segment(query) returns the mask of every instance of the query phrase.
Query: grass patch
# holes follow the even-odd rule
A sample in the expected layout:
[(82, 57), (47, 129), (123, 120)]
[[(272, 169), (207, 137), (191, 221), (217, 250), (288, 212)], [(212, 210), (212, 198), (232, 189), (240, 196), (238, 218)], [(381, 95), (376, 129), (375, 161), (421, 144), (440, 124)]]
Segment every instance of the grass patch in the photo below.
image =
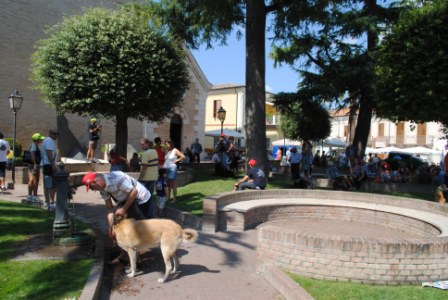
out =
[[(93, 259), (74, 261), (50, 260), (31, 260), (19, 261), (11, 260), (24, 243), (27, 243), (29, 237), (35, 234), (46, 233), (53, 231), (54, 212), (50, 212), (37, 208), (21, 204), (0, 200), (0, 299), (59, 299), (79, 297), (93, 265)], [(77, 228), (88, 228), (87, 226), (77, 221)]]
[(289, 274), (291, 278), (297, 282), (303, 288), (313, 297), (317, 300), (356, 300), (360, 299), (367, 300), (394, 300), (398, 299), (415, 300), (425, 299), (438, 300), (447, 299), (447, 291), (428, 287), (424, 288), (420, 286), (405, 285), (401, 286), (376, 286), (357, 283), (343, 282), (339, 282), (324, 280), (316, 280), (302, 277), (297, 275)]
[[(225, 192), (229, 192), (233, 190), (234, 186), (233, 186), (236, 181), (244, 176), (244, 174), (240, 172), (233, 178), (220, 177), (212, 175), (214, 170), (195, 170), (195, 182), (186, 185), (177, 189), (177, 200), (175, 204), (171, 203), (168, 203), (169, 206), (174, 207), (180, 210), (189, 212), (197, 216), (202, 216), (203, 203), (203, 199), (209, 196)], [(292, 182), (288, 179), (269, 179), (267, 189), (281, 189), (292, 188)]]

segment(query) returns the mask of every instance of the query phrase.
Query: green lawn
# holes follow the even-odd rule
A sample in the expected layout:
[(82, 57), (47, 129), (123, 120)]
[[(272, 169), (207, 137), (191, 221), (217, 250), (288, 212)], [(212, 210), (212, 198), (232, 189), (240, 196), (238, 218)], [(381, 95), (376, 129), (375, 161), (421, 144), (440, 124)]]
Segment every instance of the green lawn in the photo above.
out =
[(46, 232), (52, 232), (54, 214), (41, 209), (20, 204), (0, 200), (0, 299), (71, 299), (79, 297), (92, 268), (93, 263), (92, 259), (76, 261), (50, 260), (10, 260), (16, 255), (17, 251), (27, 240), (31, 235)]
[(317, 300), (356, 300), (360, 299), (365, 300), (426, 300), (426, 299), (437, 300), (448, 299), (448, 291), (429, 287), (413, 286), (409, 285), (397, 286), (375, 286), (356, 283), (342, 282), (338, 282), (323, 280), (314, 280), (290, 274), (291, 277), (297, 282), (311, 295)]

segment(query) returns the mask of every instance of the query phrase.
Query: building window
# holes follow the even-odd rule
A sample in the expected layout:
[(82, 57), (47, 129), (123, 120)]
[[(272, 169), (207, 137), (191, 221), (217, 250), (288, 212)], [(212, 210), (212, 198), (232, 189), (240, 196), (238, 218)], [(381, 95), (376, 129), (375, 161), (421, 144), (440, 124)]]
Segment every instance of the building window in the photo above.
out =
[(218, 114), (217, 114), (222, 105), (222, 100), (214, 100), (213, 103), (213, 118), (217, 119)]

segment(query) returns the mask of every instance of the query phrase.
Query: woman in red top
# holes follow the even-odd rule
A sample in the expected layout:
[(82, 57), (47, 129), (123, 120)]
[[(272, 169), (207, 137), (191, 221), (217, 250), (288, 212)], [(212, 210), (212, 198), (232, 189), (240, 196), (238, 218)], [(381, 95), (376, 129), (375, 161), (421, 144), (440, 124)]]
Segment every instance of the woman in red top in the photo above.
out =
[(127, 168), (127, 163), (128, 163), (126, 158), (118, 154), (115, 150), (115, 148), (113, 148), (109, 153), (109, 161), (111, 165), (110, 170), (110, 172), (115, 171), (121, 171), (125, 172)]

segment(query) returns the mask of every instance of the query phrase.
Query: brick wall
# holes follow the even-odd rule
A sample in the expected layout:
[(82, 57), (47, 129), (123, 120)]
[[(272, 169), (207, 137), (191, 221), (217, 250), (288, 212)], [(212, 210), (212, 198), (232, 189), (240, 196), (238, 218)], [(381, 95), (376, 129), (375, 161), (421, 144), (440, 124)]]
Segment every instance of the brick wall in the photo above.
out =
[(425, 239), (413, 242), (409, 241), (376, 241), (361, 239), (355, 237), (349, 240), (342, 240), (329, 237), (311, 236), (294, 232), (285, 228), (280, 228), (270, 224), (260, 226), (257, 250), (258, 267), (261, 272), (265, 265), (273, 265), (287, 270), (293, 273), (312, 278), (386, 285), (407, 284), (418, 284), (424, 281), (444, 280), (448, 275), (448, 242), (445, 238), (438, 242)]

